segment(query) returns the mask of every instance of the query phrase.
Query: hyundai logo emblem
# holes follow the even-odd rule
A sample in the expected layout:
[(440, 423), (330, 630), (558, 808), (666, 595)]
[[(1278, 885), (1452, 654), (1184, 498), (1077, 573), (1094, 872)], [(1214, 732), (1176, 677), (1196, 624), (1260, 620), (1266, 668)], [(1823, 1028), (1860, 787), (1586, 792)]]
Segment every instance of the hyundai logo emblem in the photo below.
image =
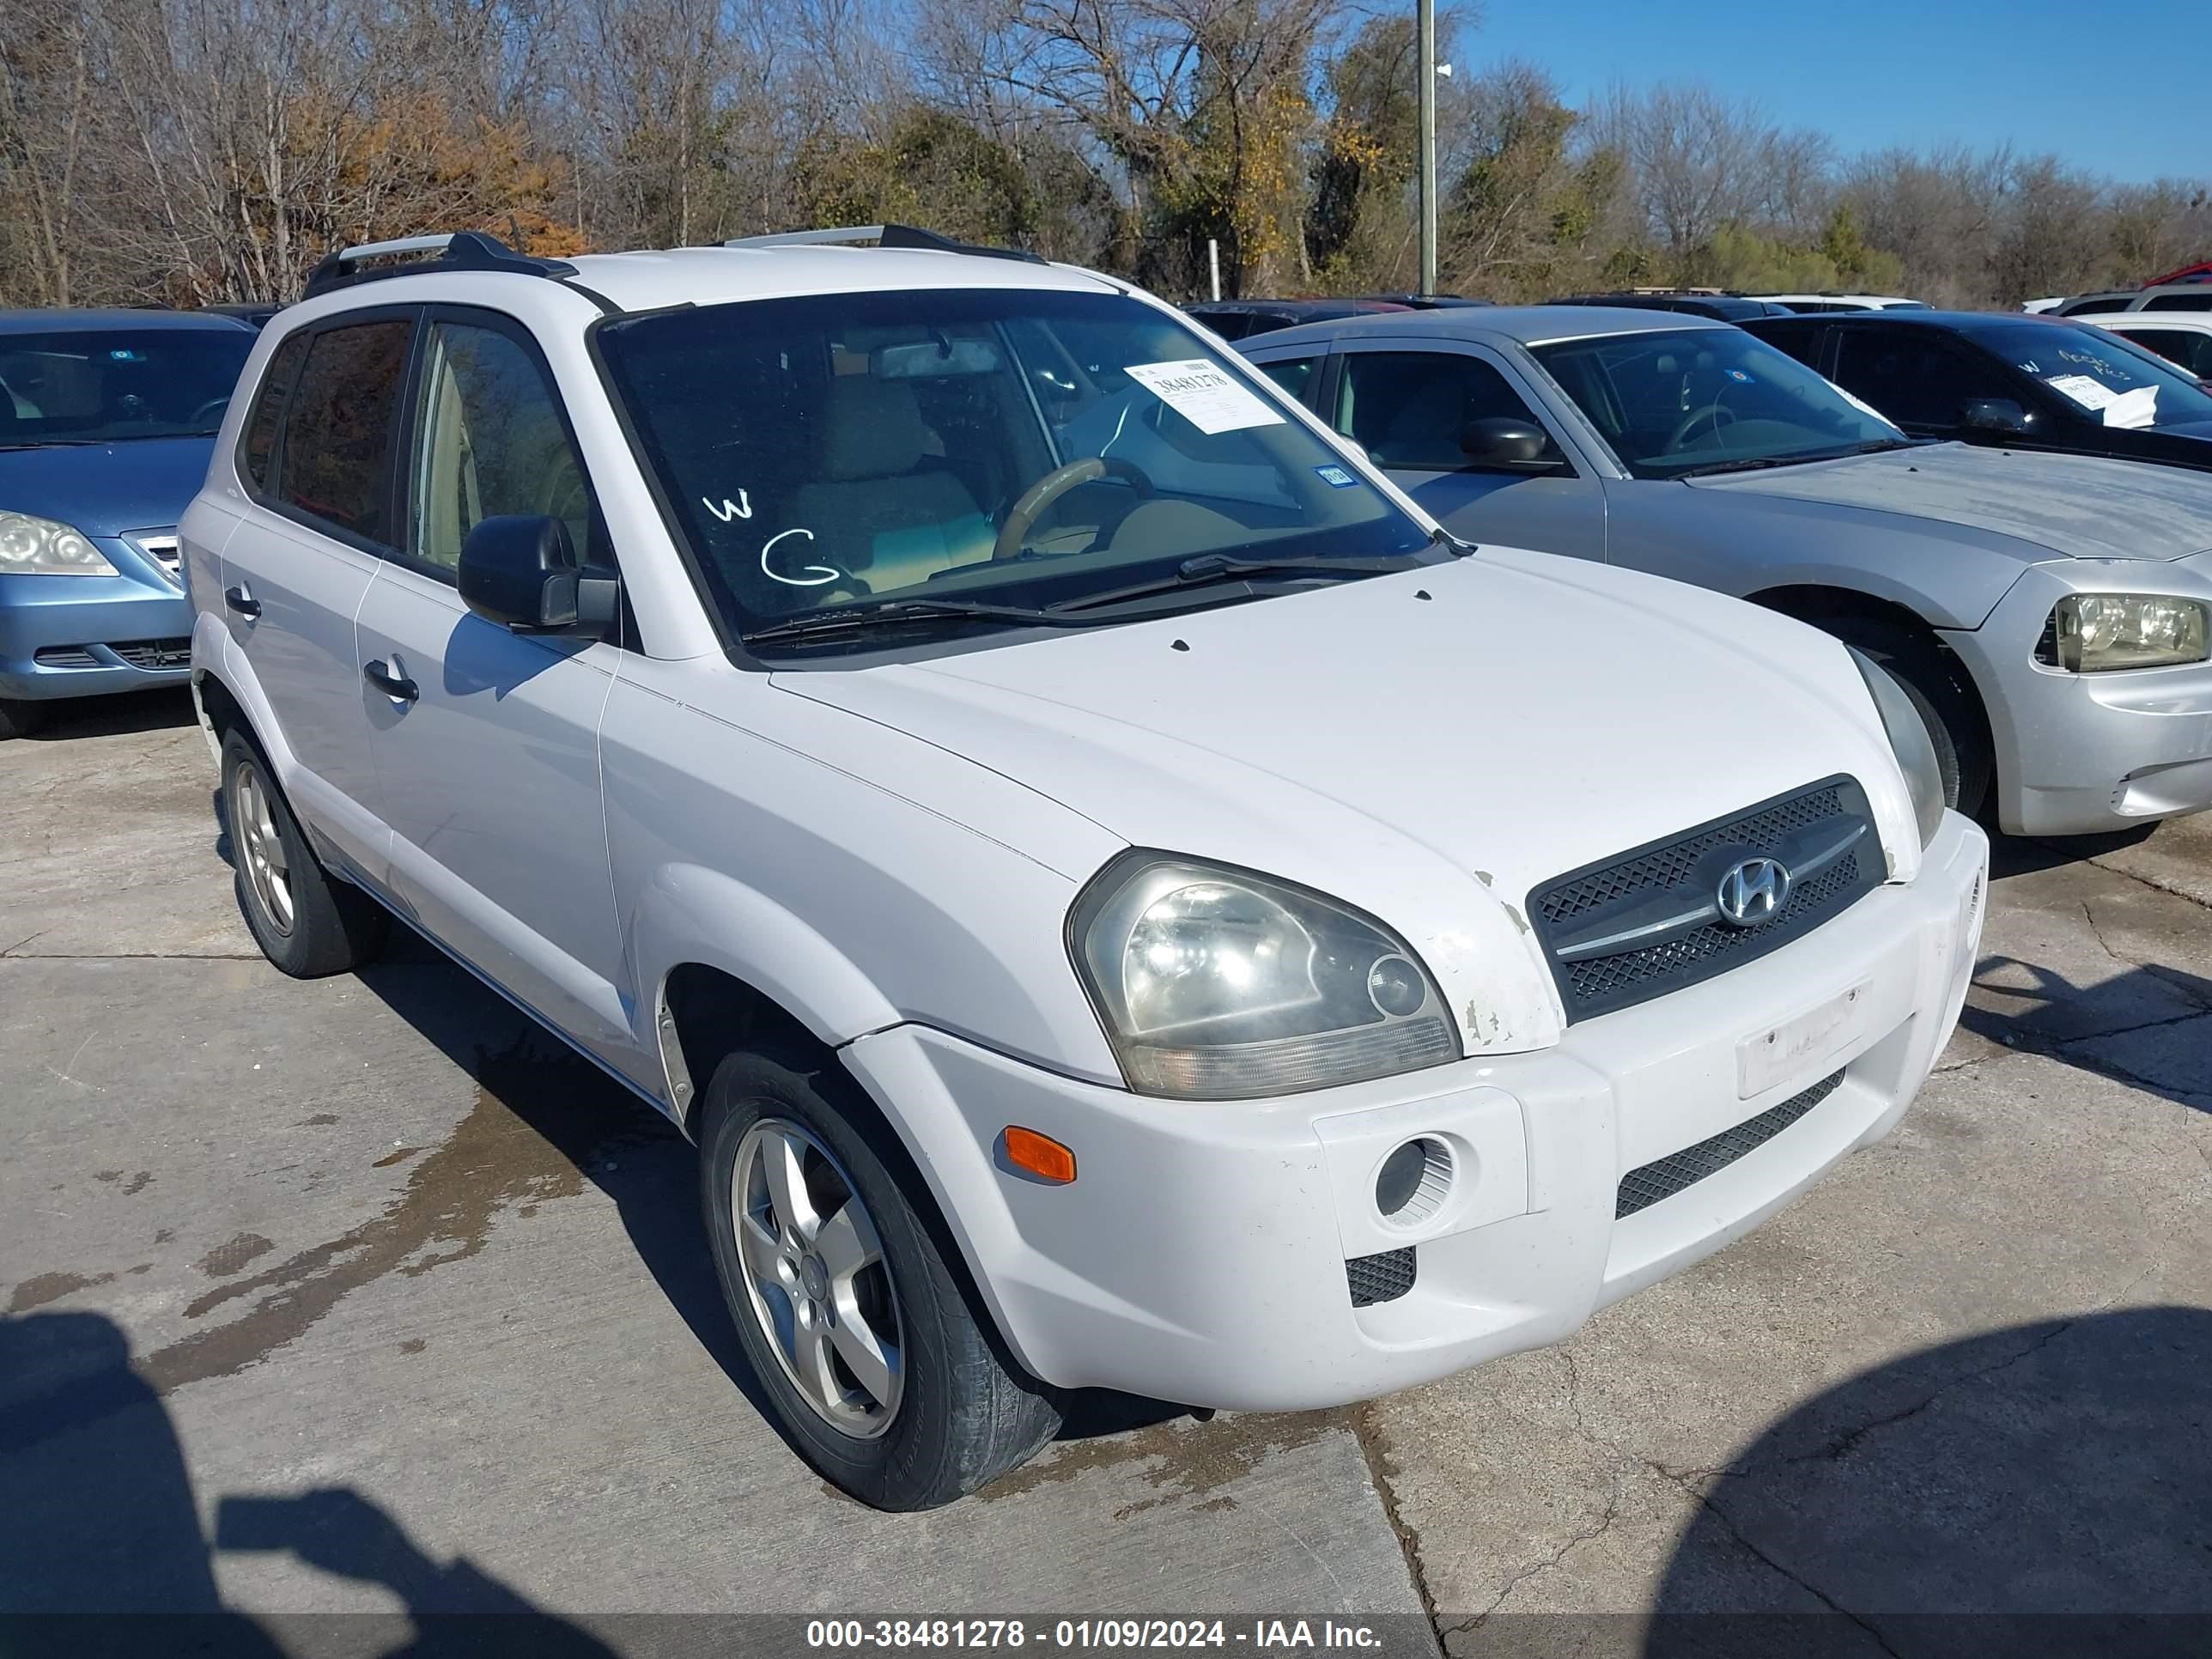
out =
[(1738, 862), (1723, 876), (1717, 890), (1717, 901), (1722, 921), (1732, 927), (1748, 929), (1772, 920), (1781, 910), (1790, 890), (1791, 875), (1786, 867), (1774, 860), (1758, 856)]

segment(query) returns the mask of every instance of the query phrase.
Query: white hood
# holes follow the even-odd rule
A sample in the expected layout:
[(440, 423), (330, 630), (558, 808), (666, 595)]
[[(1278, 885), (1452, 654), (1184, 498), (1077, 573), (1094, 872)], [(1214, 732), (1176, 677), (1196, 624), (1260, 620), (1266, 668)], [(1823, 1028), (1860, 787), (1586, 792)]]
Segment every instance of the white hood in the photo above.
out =
[[(1536, 554), (1489, 548), (1467, 561), (1289, 597), (862, 671), (779, 672), (775, 684), (969, 758), (1063, 804), (1127, 842), (1243, 866), (1317, 888), (1370, 911), (1420, 949), (1466, 1018), (1471, 1047), (1519, 1048), (1557, 1039), (1559, 1006), (1524, 921), (1528, 893), (1551, 878), (1841, 772), (1864, 783), (1900, 875), (1917, 859), (1909, 803), (1872, 704), (1842, 647), (1798, 623), (1672, 582)], [(1501, 957), (1534, 969), (1533, 982), (1503, 990), (1494, 982)]]

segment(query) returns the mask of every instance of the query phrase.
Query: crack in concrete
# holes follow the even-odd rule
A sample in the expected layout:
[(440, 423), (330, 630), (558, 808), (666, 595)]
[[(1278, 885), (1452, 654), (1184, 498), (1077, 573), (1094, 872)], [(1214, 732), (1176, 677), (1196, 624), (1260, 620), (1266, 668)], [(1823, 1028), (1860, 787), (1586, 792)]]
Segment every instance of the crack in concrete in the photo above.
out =
[(1619, 1470), (1615, 1470), (1604, 1511), (1595, 1526), (1572, 1535), (1556, 1553), (1514, 1574), (1486, 1608), (1440, 1633), (1440, 1638), (1472, 1631), (1487, 1621), (1522, 1584), (1549, 1571), (1556, 1570), (1571, 1552), (1599, 1538), (1609, 1530), (1620, 1516), (1623, 1492)]
[(1745, 1551), (1770, 1569), (1866, 1632), (1881, 1651), (1895, 1659), (1905, 1657), (1887, 1639), (1875, 1624), (1848, 1607), (1761, 1548), (1708, 1493), (1691, 1492), (1704, 1512), (1710, 1514)]
[[(2154, 890), (2208, 908), (2212, 907), (2197, 895), (2160, 879), (2107, 862), (2103, 855), (2093, 855), (2087, 861), (2097, 868), (2136, 882)], [(2068, 853), (2064, 843), (2045, 841), (2038, 843), (2071, 858), (2079, 856), (2078, 853)]]
[(7, 957), (52, 931), (52, 927), (41, 929), (25, 938), (18, 940), (3, 949), (0, 949), (0, 958)]
[(1443, 1632), (1439, 1626), (1437, 1608), (1424, 1570), (1419, 1533), (1402, 1516), (1395, 1484), (1395, 1459), (1388, 1434), (1376, 1420), (1376, 1404), (1370, 1401), (1353, 1407), (1347, 1420), (1355, 1444), (1359, 1450), (1387, 1521), (1401, 1548), (1409, 1575), (1429, 1624), (1441, 1644)]
[(2084, 1321), (2110, 1311), (2161, 1268), (2162, 1263), (2153, 1263), (2100, 1304), (2057, 1325), (2033, 1341), (2001, 1359), (1958, 1374), (1943, 1381), (1917, 1402), (1863, 1423), (1838, 1436), (1818, 1450), (1768, 1463), (1717, 1472), (1737, 1478), (1808, 1462), (1842, 1460), (1876, 1431), (1917, 1417), (1932, 1407), (1939, 1399), (1957, 1389), (2007, 1370), (2052, 1345)]

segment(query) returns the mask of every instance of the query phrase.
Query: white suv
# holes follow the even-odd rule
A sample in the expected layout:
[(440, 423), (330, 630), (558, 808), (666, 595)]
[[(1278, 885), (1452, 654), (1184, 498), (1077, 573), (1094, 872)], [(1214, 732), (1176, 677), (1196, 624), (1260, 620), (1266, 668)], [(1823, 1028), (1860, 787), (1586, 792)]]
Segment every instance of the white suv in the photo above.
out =
[(195, 605), (193, 680), (220, 758), (242, 908), (272, 962), (295, 975), (343, 971), (374, 949), (393, 910), (696, 1137), (710, 1238), (737, 1328), (789, 1436), (832, 1481), (884, 1508), (942, 1504), (1022, 1462), (1053, 1436), (1063, 1390), (1099, 1386), (1214, 1408), (1316, 1408), (1400, 1388), (1567, 1335), (1592, 1312), (1735, 1238), (1899, 1121), (1957, 1018), (1980, 925), (1986, 841), (1942, 802), (1925, 729), (1886, 676), (1801, 623), (1686, 586), (1585, 562), (1454, 543), (1349, 446), (1170, 307), (1109, 277), (880, 228), (824, 240), (534, 261), (465, 232), (408, 265), (341, 255), (261, 337), (183, 535)]

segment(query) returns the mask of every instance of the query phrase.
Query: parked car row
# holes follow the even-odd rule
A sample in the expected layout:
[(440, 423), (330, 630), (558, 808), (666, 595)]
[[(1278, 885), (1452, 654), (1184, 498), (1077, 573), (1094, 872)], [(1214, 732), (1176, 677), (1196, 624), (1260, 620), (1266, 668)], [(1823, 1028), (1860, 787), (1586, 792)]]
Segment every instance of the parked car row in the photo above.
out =
[(1202, 1407), (1334, 1406), (1542, 1344), (1745, 1233), (1899, 1122), (1954, 1026), (1975, 962), (1988, 875), (1978, 800), (2013, 829), (2098, 830), (2212, 801), (2212, 481), (2185, 468), (1922, 441), (1753, 332), (1664, 307), (1367, 307), (1225, 344), (1173, 307), (1107, 278), (892, 226), (665, 252), (531, 258), (473, 232), (344, 251), (254, 338), (179, 531), (195, 699), (216, 757), (242, 915), (271, 963), (305, 978), (369, 961), (398, 914), (696, 1140), (707, 1243), (763, 1400), (787, 1438), (829, 1480), (884, 1509), (941, 1504), (1017, 1466), (1051, 1437), (1070, 1390), (1109, 1388)]
[[(2087, 834), (2212, 805), (2212, 672), (2205, 641), (2212, 605), (2212, 478), (2194, 469), (2212, 445), (2212, 398), (2161, 358), (2068, 320), (1905, 311), (1748, 319), (1740, 327), (1638, 311), (1536, 307), (1305, 325), (1249, 343), (1247, 356), (1375, 460), (1453, 533), (1639, 568), (1723, 591), (1809, 622), (1866, 651), (1898, 678), (1930, 725), (1950, 804), (2023, 834)], [(2141, 428), (2069, 421), (2067, 409), (2112, 410), (2124, 398), (2148, 411)], [(1933, 441), (2003, 431), (2002, 448)], [(2100, 459), (2123, 453), (2184, 463), (2171, 468)]]

